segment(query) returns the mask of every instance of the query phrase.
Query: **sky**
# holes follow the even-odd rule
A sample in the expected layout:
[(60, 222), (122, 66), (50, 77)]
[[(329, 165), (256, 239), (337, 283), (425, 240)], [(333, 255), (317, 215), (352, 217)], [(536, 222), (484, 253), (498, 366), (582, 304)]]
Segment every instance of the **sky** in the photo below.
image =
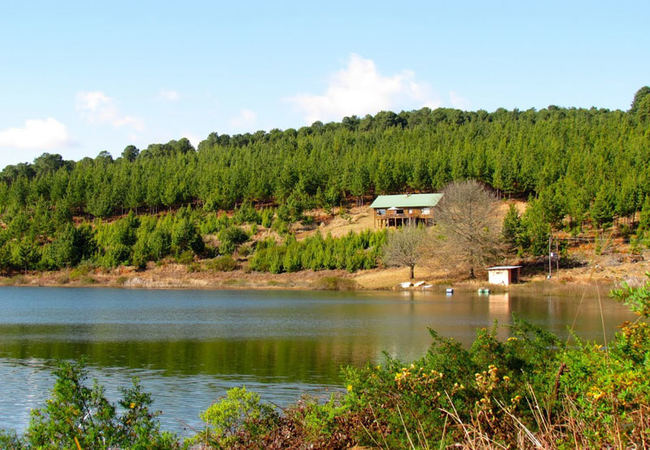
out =
[(211, 132), (234, 134), (263, 130), (297, 128), (317, 121), (340, 121), (344, 116), (374, 114), (382, 110), (414, 110), (424, 106), (479, 110), (544, 108), (550, 105), (627, 110), (637, 89), (650, 83), (650, 1), (447, 1), (237, 1), (37, 1), (3, 2), (0, 18), (0, 167), (32, 160), (47, 151), (75, 160), (107, 151), (117, 158), (128, 144), (141, 148), (186, 136), (195, 146)]

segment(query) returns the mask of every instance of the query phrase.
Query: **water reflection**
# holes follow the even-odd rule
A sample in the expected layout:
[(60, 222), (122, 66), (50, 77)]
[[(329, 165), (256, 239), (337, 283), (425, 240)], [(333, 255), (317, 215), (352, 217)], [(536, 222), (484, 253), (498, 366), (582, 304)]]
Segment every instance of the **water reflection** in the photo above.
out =
[[(164, 412), (160, 417), (164, 429), (173, 430), (182, 434), (189, 434), (191, 430), (200, 428), (199, 412), (204, 410), (216, 399), (224, 394), (228, 389), (245, 384), (249, 389), (262, 393), (263, 399), (281, 405), (287, 404), (297, 399), (297, 393), (319, 396), (329, 395), (333, 388), (328, 385), (289, 382), (263, 383), (251, 376), (242, 375), (217, 377), (201, 375), (168, 377), (156, 370), (134, 369), (122, 367), (90, 367), (89, 374), (92, 379), (97, 379), (106, 389), (106, 396), (114, 401), (120, 397), (119, 388), (130, 387), (132, 376), (138, 376), (145, 390), (154, 394), (154, 409)], [(54, 367), (52, 361), (33, 359), (26, 361), (3, 358), (0, 362), (0, 378), (4, 382), (0, 387), (0, 427), (15, 429), (20, 432), (29, 424), (31, 409), (42, 407), (54, 382), (52, 371)]]
[(501, 321), (508, 320), (511, 314), (510, 303), (510, 293), (502, 293), (500, 294), (491, 294), (487, 296), (487, 300), (489, 303), (489, 308), (490, 314), (496, 318)]

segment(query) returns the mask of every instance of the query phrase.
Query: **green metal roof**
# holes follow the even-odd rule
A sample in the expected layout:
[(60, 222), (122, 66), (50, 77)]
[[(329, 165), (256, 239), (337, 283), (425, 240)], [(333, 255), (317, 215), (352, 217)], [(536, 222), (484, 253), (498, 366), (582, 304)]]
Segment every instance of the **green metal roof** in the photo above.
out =
[(370, 206), (373, 209), (397, 207), (399, 208), (414, 207), (434, 207), (439, 202), (442, 197), (442, 194), (433, 194), (411, 194), (389, 195), (379, 195)]

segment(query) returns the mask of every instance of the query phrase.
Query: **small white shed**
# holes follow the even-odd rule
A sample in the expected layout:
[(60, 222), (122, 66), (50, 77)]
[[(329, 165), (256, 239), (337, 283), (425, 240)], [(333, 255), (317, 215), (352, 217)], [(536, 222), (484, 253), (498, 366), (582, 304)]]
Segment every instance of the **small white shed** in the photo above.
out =
[(488, 274), (488, 280), (489, 284), (498, 285), (508, 286), (510, 284), (518, 282), (520, 277), (520, 272), (521, 266), (495, 266), (487, 268)]

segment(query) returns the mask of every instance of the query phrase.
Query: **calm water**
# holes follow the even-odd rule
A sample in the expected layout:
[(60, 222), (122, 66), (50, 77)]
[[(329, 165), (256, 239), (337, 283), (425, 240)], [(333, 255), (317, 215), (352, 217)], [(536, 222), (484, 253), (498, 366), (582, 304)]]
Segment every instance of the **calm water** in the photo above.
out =
[[(381, 361), (383, 351), (404, 360), (415, 359), (424, 354), (430, 342), (428, 327), (466, 343), (472, 342), (477, 327), (490, 326), (495, 319), (507, 325), (513, 312), (534, 323), (564, 336), (572, 322), (581, 337), (603, 341), (603, 334), (598, 299), (542, 296), (456, 294), (452, 296), (432, 293), (355, 293), (254, 291), (159, 291), (104, 289), (27, 288), (3, 287), (0, 291), (0, 427), (23, 430), (29, 421), (29, 410), (42, 404), (52, 384), (51, 370), (56, 359), (77, 359), (85, 355), (93, 377), (106, 385), (109, 396), (116, 400), (118, 386), (128, 386), (131, 376), (138, 375), (147, 390), (154, 394), (156, 408), (165, 411), (161, 418), (165, 428), (181, 432), (188, 426), (201, 426), (197, 415), (229, 388), (243, 384), (260, 393), (264, 399), (280, 404), (296, 401), (303, 393), (323, 395), (339, 388), (339, 367), (343, 365), (362, 365), (367, 361)], [(608, 298), (603, 298), (605, 329), (610, 337), (618, 324), (633, 317), (625, 308)]]

